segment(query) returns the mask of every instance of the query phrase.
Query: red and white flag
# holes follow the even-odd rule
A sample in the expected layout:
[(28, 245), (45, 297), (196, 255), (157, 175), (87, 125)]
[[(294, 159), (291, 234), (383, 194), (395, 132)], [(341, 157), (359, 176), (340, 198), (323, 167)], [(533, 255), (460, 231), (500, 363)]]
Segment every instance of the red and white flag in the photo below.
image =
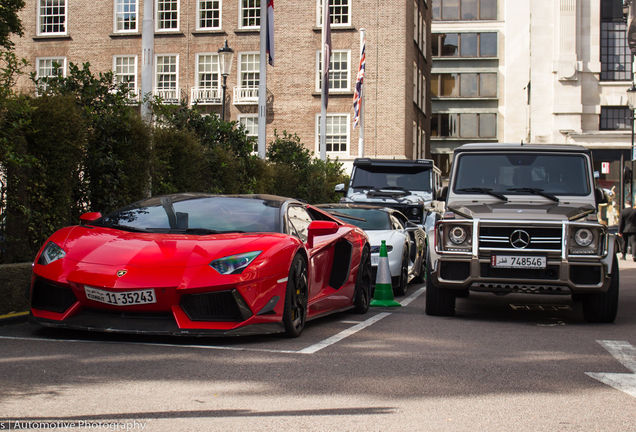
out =
[(266, 23), (267, 27), (267, 41), (266, 48), (268, 56), (268, 63), (272, 66), (274, 66), (274, 56), (275, 52), (274, 43), (274, 4), (273, 0), (268, 0), (267, 15), (267, 19)]
[(363, 42), (360, 61), (354, 92), (353, 104), (354, 108), (354, 129), (358, 126), (360, 113), (360, 109), (362, 100), (361, 94), (364, 77), (366, 56), (365, 57), (366, 37)]

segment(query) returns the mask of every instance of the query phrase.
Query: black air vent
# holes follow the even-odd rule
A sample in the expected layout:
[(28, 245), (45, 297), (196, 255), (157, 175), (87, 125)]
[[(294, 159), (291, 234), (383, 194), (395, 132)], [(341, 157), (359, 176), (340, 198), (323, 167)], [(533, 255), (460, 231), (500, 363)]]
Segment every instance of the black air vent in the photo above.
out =
[(37, 309), (45, 310), (53, 312), (61, 313), (65, 311), (74, 304), (77, 300), (71, 288), (51, 284), (40, 279), (36, 279), (33, 289), (33, 293), (31, 303), (31, 307)]

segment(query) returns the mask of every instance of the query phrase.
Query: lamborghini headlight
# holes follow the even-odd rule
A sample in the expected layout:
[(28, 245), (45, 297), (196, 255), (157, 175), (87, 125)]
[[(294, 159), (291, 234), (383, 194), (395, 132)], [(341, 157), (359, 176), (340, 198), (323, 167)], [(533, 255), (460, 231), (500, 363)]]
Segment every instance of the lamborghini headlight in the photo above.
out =
[(38, 260), (38, 264), (43, 265), (47, 265), (53, 262), (65, 257), (66, 253), (62, 248), (53, 242), (49, 241), (43, 250)]
[(256, 251), (234, 255), (218, 259), (211, 262), (209, 265), (221, 274), (225, 275), (234, 274), (240, 274), (256, 257), (262, 253), (262, 251)]

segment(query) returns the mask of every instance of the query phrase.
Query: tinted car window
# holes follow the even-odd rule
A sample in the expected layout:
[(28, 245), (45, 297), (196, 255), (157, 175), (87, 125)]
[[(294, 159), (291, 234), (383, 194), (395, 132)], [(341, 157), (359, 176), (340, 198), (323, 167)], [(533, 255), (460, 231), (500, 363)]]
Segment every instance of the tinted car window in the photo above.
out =
[(572, 155), (553, 153), (534, 154), (525, 152), (523, 153), (497, 154), (482, 153), (478, 154), (464, 154), (459, 156), (457, 162), (457, 176), (454, 188), (454, 193), (471, 193), (461, 191), (461, 189), (478, 188), (486, 188), (507, 194), (524, 194), (528, 192), (511, 190), (517, 188), (536, 188), (548, 193), (574, 195), (586, 195), (590, 194), (589, 177), (585, 156), (579, 155)]
[(222, 232), (279, 232), (279, 222), (280, 202), (259, 199), (245, 198), (212, 196), (198, 197), (180, 196), (150, 198), (130, 205), (107, 215), (90, 224), (145, 230), (151, 232), (185, 232), (189, 230), (196, 234), (196, 230), (210, 230)]

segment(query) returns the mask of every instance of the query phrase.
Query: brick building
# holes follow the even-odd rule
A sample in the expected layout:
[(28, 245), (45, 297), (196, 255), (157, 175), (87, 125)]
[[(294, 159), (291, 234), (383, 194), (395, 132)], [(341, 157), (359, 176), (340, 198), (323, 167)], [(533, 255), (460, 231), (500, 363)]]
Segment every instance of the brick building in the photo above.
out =
[[(142, 30), (150, 21), (144, 18), (144, 0), (28, 0), (20, 14), (25, 30), (24, 37), (15, 39), (17, 55), (28, 60), (39, 77), (54, 73), (54, 61), (62, 66), (62, 73), (67, 73), (69, 61), (78, 65), (89, 61), (93, 72), (114, 71), (118, 80), (127, 82), (139, 95), (144, 52), (152, 52), (152, 90), (168, 103), (180, 100), (195, 101), (209, 113), (221, 113), (221, 79), (218, 68), (218, 51), (226, 41), (235, 52), (230, 74), (227, 78), (226, 119), (240, 121), (253, 136), (258, 133), (259, 40), (260, 0), (154, 0), (152, 51), (142, 50)], [(429, 155), (430, 105), (427, 88), (430, 77), (430, 0), (330, 0), (331, 10), (332, 47), (330, 96), (327, 117), (327, 156), (347, 162), (358, 156), (359, 128), (353, 129), (353, 93), (360, 54), (360, 29), (366, 29), (365, 123), (365, 156), (376, 157), (415, 158)], [(322, 0), (276, 0), (275, 7), (276, 68), (267, 67), (267, 143), (273, 139), (274, 130), (297, 133), (304, 144), (318, 155), (320, 100), (320, 84), (319, 80)], [(33, 84), (25, 77), (18, 84), (28, 91), (35, 91)]]

